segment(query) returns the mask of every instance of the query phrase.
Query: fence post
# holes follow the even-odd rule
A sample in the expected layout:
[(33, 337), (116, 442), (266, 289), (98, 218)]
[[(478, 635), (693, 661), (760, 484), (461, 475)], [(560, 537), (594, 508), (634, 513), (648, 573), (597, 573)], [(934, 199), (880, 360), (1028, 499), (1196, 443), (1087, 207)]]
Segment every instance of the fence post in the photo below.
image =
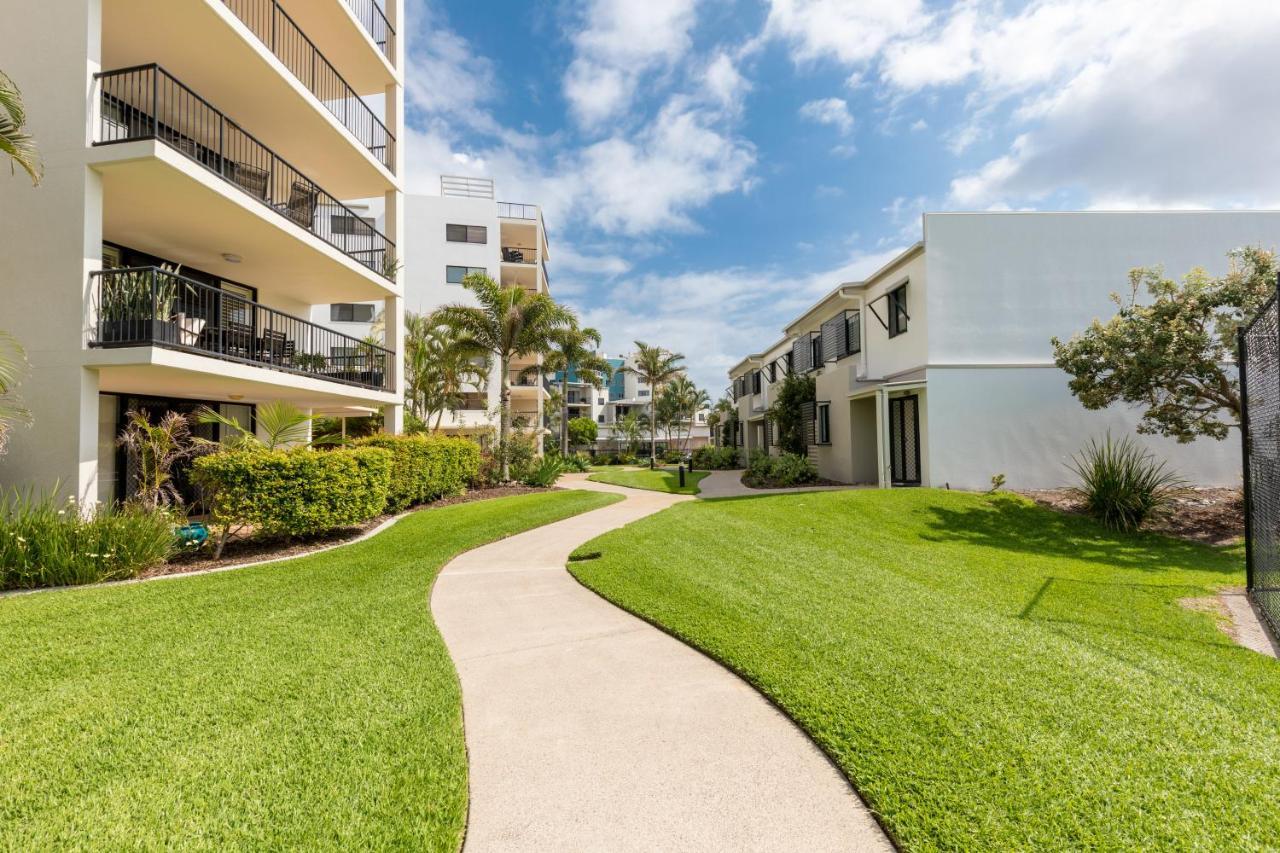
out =
[(1238, 350), (1237, 361), (1240, 392), (1240, 427), (1243, 469), (1242, 470), (1243, 482), (1246, 573), (1246, 588), (1250, 593), (1254, 588), (1254, 570), (1252, 524), (1252, 495), (1250, 465), (1249, 405), (1247, 385), (1247, 341), (1246, 328), (1242, 325), (1237, 332), (1237, 344)]

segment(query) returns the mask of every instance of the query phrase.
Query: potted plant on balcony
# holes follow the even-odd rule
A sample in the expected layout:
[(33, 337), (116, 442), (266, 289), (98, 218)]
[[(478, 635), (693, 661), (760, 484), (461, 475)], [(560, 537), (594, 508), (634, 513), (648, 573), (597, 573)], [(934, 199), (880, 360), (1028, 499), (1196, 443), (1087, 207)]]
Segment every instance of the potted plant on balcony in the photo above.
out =
[(104, 271), (102, 276), (99, 315), (102, 343), (176, 343), (178, 339), (176, 323), (171, 320), (176, 293), (175, 280), (150, 269)]
[(301, 353), (294, 356), (293, 362), (295, 367), (302, 370), (313, 372), (323, 372), (327, 364), (327, 359), (323, 354), (317, 353)]

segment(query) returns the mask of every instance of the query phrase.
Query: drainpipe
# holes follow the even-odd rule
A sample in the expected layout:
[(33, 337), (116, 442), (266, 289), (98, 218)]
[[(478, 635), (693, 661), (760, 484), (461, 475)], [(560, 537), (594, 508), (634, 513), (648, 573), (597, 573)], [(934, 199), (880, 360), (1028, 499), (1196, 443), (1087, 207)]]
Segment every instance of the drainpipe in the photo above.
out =
[(892, 488), (891, 465), (889, 443), (889, 433), (890, 429), (888, 401), (888, 389), (881, 388), (876, 391), (876, 400), (878, 421), (877, 438), (877, 449), (880, 462), (879, 466), (878, 487), (883, 488)]

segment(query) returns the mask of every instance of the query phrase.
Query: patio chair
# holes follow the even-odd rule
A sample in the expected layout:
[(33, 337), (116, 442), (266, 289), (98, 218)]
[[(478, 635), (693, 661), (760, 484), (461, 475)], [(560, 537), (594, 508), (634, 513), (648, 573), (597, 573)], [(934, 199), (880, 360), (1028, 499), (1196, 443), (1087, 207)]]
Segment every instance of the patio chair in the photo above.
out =
[(269, 173), (265, 170), (244, 163), (233, 162), (229, 164), (229, 176), (232, 181), (248, 193), (262, 200), (266, 199), (269, 180)]
[(314, 226), (314, 218), (317, 206), (318, 190), (302, 182), (296, 181), (292, 184), (289, 201), (282, 209), (288, 218), (308, 230), (312, 230)]

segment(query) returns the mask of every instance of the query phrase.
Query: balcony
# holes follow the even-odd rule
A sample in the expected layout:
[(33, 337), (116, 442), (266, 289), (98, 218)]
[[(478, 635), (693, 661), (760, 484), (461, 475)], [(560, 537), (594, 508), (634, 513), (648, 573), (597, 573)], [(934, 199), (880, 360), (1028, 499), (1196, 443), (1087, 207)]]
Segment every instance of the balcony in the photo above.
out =
[(145, 140), (160, 141), (284, 218), (317, 237), (367, 268), (394, 282), (394, 244), (366, 221), (157, 65), (148, 65), (96, 74), (100, 90), (101, 112), (94, 145), (99, 146)]
[[(225, 4), (327, 109), (379, 162), (394, 172), (394, 137), (383, 123), (294, 21), (275, 0), (222, 0)], [(356, 0), (352, 9), (364, 5)]]
[(383, 347), (353, 338), (157, 266), (102, 270), (92, 274), (93, 326), (90, 333), (90, 346), (98, 348), (162, 347), (378, 391), (394, 392), (395, 354)]

